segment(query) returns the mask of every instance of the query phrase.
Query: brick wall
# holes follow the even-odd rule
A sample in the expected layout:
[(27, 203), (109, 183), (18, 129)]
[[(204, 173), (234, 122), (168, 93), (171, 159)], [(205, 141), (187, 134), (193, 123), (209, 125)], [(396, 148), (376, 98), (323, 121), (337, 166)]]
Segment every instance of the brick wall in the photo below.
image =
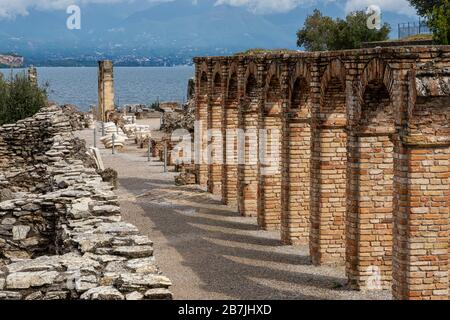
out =
[[(286, 244), (309, 244), (313, 264), (345, 264), (350, 287), (356, 289), (392, 289), (396, 299), (449, 299), (449, 233), (450, 75), (450, 46), (415, 47), (378, 48), (336, 52), (284, 54), (267, 54), (196, 58), (197, 74), (200, 86), (197, 97), (197, 108), (203, 110), (204, 101), (218, 98), (212, 88), (213, 76), (209, 70), (221, 69), (223, 108), (211, 110), (210, 119), (222, 119), (222, 131), (237, 127), (245, 131), (245, 142), (229, 145), (223, 140), (225, 152), (221, 183), (224, 203), (231, 203), (234, 196), (228, 186), (237, 186), (236, 194), (240, 212), (247, 216), (256, 216), (260, 227), (266, 229), (280, 228), (282, 242)], [(275, 150), (275, 159), (268, 167), (280, 169), (262, 175), (268, 165), (263, 156), (271, 149), (257, 133), (257, 129), (280, 132), (281, 150)], [(237, 166), (227, 161), (235, 149), (245, 162)], [(210, 167), (209, 179), (218, 179), (215, 167)], [(197, 120), (204, 118), (202, 111), (197, 111)]]

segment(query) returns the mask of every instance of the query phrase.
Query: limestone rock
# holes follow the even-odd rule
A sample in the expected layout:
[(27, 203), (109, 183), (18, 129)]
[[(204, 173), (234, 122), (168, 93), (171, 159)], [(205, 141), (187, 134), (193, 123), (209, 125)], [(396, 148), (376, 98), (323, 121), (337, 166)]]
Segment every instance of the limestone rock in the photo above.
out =
[(110, 286), (105, 286), (101, 287), (98, 287), (90, 289), (81, 295), (81, 299), (86, 300), (124, 300), (124, 296), (116, 289)]
[(19, 272), (10, 274), (6, 279), (6, 288), (11, 289), (26, 289), (32, 287), (39, 287), (45, 285), (51, 285), (58, 275), (58, 272), (52, 271), (38, 271), (36, 272)]

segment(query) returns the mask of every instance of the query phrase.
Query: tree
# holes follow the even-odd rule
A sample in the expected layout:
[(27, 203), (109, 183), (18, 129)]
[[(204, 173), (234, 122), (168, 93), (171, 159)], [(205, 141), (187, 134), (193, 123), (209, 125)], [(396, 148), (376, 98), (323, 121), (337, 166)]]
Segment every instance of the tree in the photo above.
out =
[(297, 32), (297, 46), (300, 47), (304, 46), (307, 51), (322, 51), (331, 50), (330, 46), (331, 40), (335, 32), (336, 25), (331, 17), (323, 16), (319, 9), (315, 9), (313, 14), (308, 16), (305, 21), (304, 27)]
[(8, 82), (0, 78), (0, 125), (8, 123), (13, 123), (21, 119), (34, 115), (41, 108), (47, 104), (46, 88), (40, 88), (31, 83), (25, 75), (19, 74), (15, 76)]
[(433, 39), (436, 44), (445, 45), (450, 44), (450, 0), (444, 0), (442, 4), (438, 6), (435, 6), (429, 15), (429, 20), (428, 25), (429, 23), (430, 28), (433, 32)]
[(440, 7), (444, 4), (445, 0), (408, 0), (415, 9), (417, 10), (418, 14), (424, 17), (430, 14), (436, 6)]
[(371, 16), (362, 11), (356, 11), (349, 14), (345, 20), (339, 18), (335, 20), (330, 17), (324, 16), (319, 10), (315, 10), (313, 14), (307, 17), (305, 21), (304, 27), (297, 32), (297, 45), (300, 47), (304, 46), (306, 50), (311, 51), (339, 50), (360, 48), (363, 42), (378, 41), (382, 41), (387, 40), (391, 29), (389, 25), (385, 23), (379, 30), (375, 29), (368, 29), (367, 22)]

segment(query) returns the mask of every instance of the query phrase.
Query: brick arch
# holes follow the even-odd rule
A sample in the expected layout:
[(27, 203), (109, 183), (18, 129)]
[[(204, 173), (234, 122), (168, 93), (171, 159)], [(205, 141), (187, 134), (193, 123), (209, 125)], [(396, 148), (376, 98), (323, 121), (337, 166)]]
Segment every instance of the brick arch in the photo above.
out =
[(297, 63), (291, 77), (289, 81), (289, 92), (288, 96), (289, 100), (289, 110), (298, 112), (302, 116), (311, 116), (311, 107), (310, 103), (311, 91), (311, 75), (309, 65), (305, 63)]
[(202, 71), (200, 74), (199, 88), (199, 92), (201, 95), (205, 95), (207, 94), (208, 86), (208, 79), (207, 72)]
[(341, 60), (339, 59), (333, 59), (327, 67), (324, 72), (321, 79), (321, 95), (323, 96), (329, 86), (330, 82), (334, 79), (336, 79), (342, 83), (345, 87), (346, 74), (346, 70), (345, 66)]
[(251, 84), (256, 86), (256, 88), (258, 87), (257, 72), (257, 67), (255, 63), (254, 62), (250, 62), (246, 70), (244, 80), (245, 78), (244, 89), (244, 95), (247, 96), (247, 94), (249, 91), (249, 89), (247, 87), (252, 76), (255, 83)]
[[(280, 89), (280, 94), (283, 86), (282, 83), (282, 73), (281, 66), (277, 63), (272, 63), (269, 67), (267, 71), (266, 79), (265, 80), (264, 95), (267, 100), (267, 95), (269, 91), (269, 90), (273, 89), (274, 85), (277, 85)], [(272, 82), (274, 81), (278, 82), (276, 83)]]
[[(226, 88), (225, 95), (228, 99), (239, 99), (239, 83), (238, 72), (238, 68), (237, 64), (233, 62), (229, 67), (228, 72), (228, 76)], [(234, 90), (230, 91), (230, 89), (232, 86)]]
[[(370, 125), (370, 121), (378, 117), (377, 126), (379, 126), (382, 122), (390, 127), (394, 127), (395, 115), (395, 111), (392, 106), (393, 88), (394, 77), (393, 72), (389, 65), (384, 63), (381, 59), (375, 58), (368, 62), (361, 75), (357, 91), (357, 96), (359, 101), (357, 110), (356, 111), (356, 120), (360, 126), (366, 126)], [(373, 110), (374, 107), (378, 110)]]
[(333, 59), (326, 68), (321, 80), (321, 86), (320, 117), (324, 120), (328, 120), (337, 118), (340, 119), (346, 119), (347, 110), (346, 101), (346, 68), (340, 59)]
[(222, 81), (221, 66), (219, 63), (215, 63), (212, 70), (212, 86), (213, 92), (216, 92), (218, 89), (221, 90), (222, 83), (220, 82)]
[(427, 86), (426, 82), (422, 81), (418, 78), (415, 70), (411, 70), (409, 75), (408, 106), (406, 118), (408, 131), (408, 135), (421, 135), (437, 137), (450, 137), (450, 96), (438, 91), (432, 92), (431, 88), (435, 89), (441, 87), (436, 83), (444, 81), (438, 80), (429, 81)]

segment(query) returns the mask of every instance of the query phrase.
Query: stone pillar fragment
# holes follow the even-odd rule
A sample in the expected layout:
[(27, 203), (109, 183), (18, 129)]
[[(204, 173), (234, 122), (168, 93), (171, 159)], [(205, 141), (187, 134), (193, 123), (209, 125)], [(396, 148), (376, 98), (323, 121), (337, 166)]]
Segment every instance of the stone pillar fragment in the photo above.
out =
[(107, 113), (115, 110), (115, 99), (114, 86), (113, 65), (112, 61), (107, 60), (105, 61), (99, 61), (98, 63), (99, 67), (98, 72), (98, 106), (97, 119), (101, 121), (107, 121)]

